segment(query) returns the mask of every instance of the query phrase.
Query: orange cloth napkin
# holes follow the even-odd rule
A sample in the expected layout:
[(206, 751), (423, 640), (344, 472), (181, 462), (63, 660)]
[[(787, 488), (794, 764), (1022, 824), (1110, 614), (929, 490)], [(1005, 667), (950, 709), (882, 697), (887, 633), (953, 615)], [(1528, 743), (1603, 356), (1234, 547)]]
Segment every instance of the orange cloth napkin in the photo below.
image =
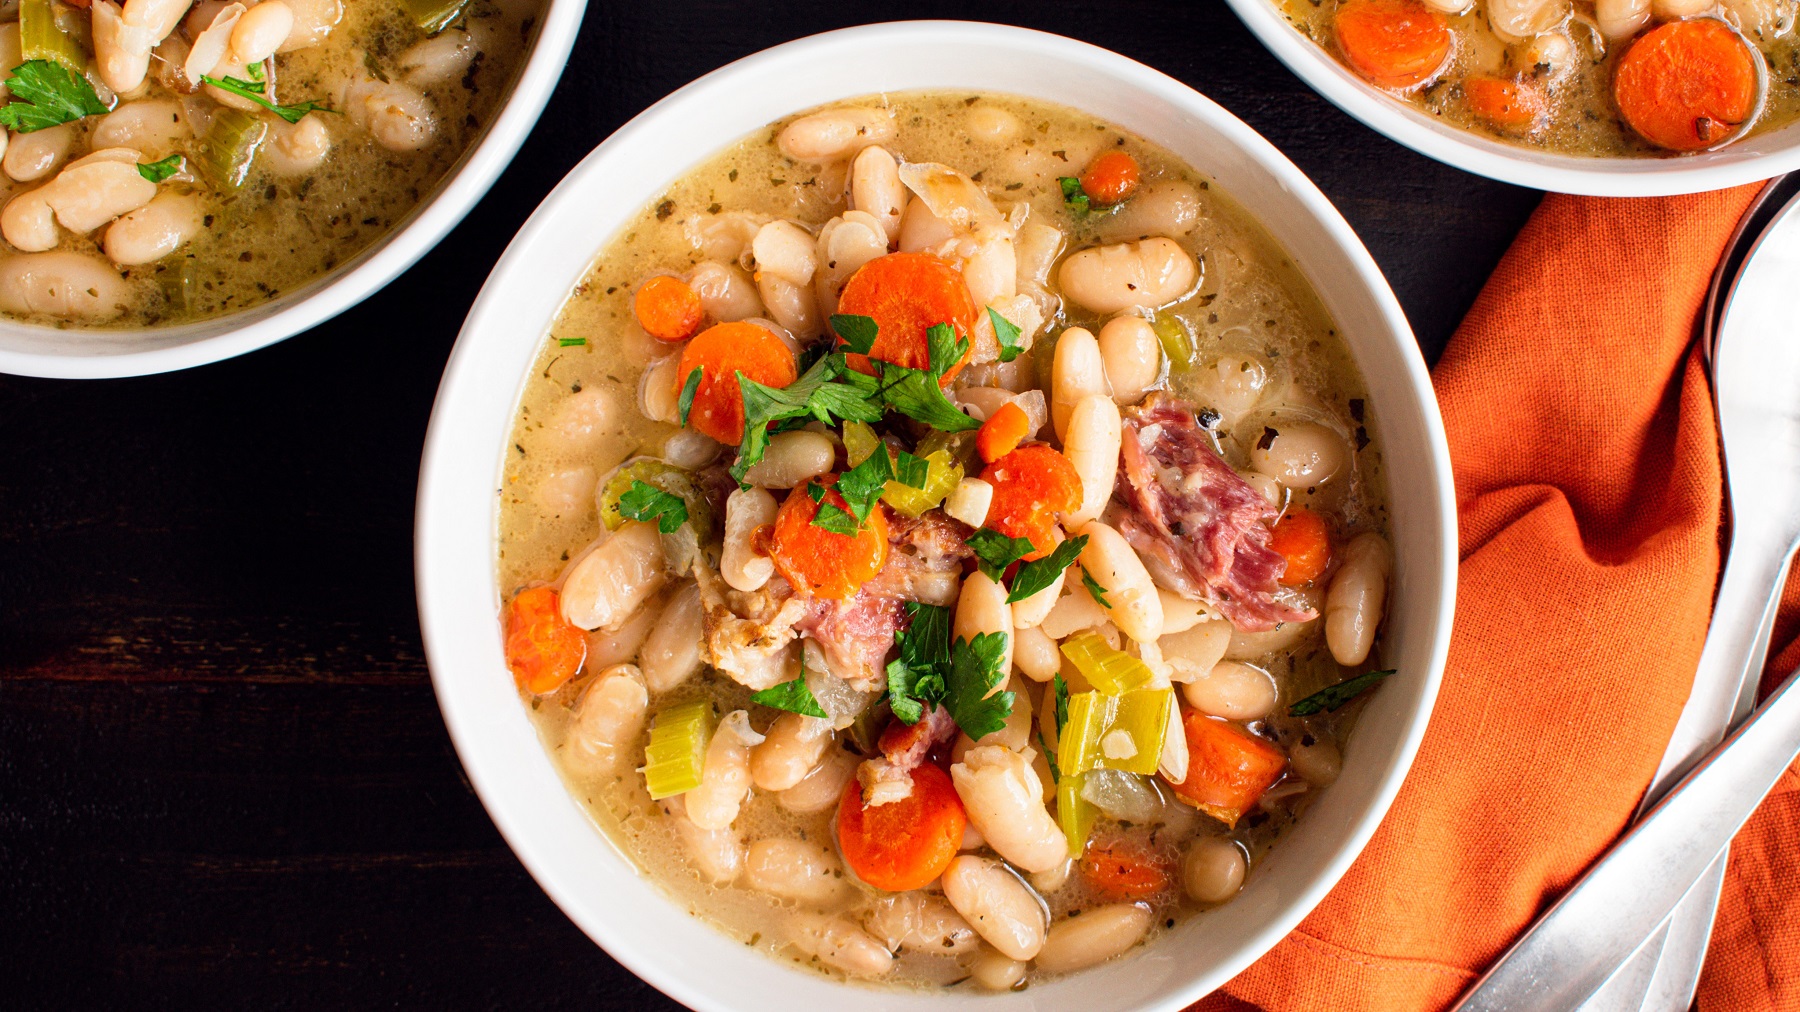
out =
[[(1199, 1008), (1400, 1012), (1446, 1007), (1628, 825), (1686, 699), (1706, 630), (1720, 563), (1721, 473), (1708, 382), (1692, 336), (1715, 263), (1756, 186), (1686, 197), (1642, 201), (1548, 196), (1501, 263), (1442, 358), (1434, 377), (1456, 474), (1461, 544), (1460, 592), (1448, 668), (1429, 731), (1404, 787), (1376, 836), (1338, 886), (1295, 932)], [(1699, 996), (1703, 1010), (1800, 1010), (1800, 774), (1792, 769), (1735, 845), (1715, 938)], [(1773, 671), (1800, 665), (1800, 584), (1790, 585)]]

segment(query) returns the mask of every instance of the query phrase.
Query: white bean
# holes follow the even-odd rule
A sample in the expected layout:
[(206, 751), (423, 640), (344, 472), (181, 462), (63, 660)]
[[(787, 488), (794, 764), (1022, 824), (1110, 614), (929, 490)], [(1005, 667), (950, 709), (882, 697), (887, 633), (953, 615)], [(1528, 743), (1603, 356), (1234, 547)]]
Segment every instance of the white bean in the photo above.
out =
[(1196, 623), (1178, 632), (1169, 633), (1170, 623), (1165, 616), (1164, 634), (1156, 643), (1165, 663), (1171, 667), (1171, 679), (1180, 682), (1191, 682), (1207, 675), (1223, 657), (1230, 644), (1233, 630), (1229, 622), (1219, 619)]
[(1144, 186), (1128, 201), (1098, 223), (1098, 238), (1108, 242), (1148, 236), (1183, 236), (1192, 232), (1200, 221), (1200, 193), (1192, 184), (1182, 180), (1165, 180)]
[(1107, 381), (1115, 401), (1119, 405), (1135, 404), (1142, 400), (1146, 392), (1159, 381), (1161, 373), (1161, 352), (1159, 340), (1149, 321), (1134, 315), (1115, 317), (1102, 327), (1097, 339)]
[(797, 285), (809, 285), (818, 263), (815, 238), (793, 222), (778, 219), (765, 225), (753, 237), (751, 247), (760, 281), (762, 275), (769, 274)]
[[(1187, 598), (1175, 592), (1159, 587), (1158, 593), (1163, 606), (1164, 620), (1163, 635), (1168, 636), (1186, 631), (1206, 622), (1217, 621), (1224, 625), (1204, 602)], [(1170, 652), (1165, 648), (1165, 656)]]
[(474, 39), (466, 32), (449, 29), (413, 45), (401, 53), (397, 61), (398, 69), (406, 81), (421, 88), (447, 83), (463, 76), (479, 51)]
[(773, 563), (771, 559), (757, 552), (754, 543), (754, 534), (759, 527), (773, 523), (779, 507), (773, 496), (763, 488), (749, 488), (732, 491), (726, 503), (720, 574), (727, 583), (738, 591), (751, 592), (759, 589), (773, 576)]
[(169, 34), (187, 11), (190, 0), (125, 0), (123, 7), (109, 0), (97, 0), (91, 6), (91, 40), (101, 81), (114, 92), (124, 94), (137, 91), (146, 77), (151, 50)]
[(201, 230), (205, 211), (197, 195), (168, 192), (158, 195), (144, 206), (121, 217), (108, 228), (103, 240), (104, 253), (116, 263), (125, 266), (151, 263), (173, 253)]
[(1036, 959), (1036, 968), (1045, 973), (1066, 973), (1100, 963), (1126, 952), (1141, 940), (1151, 925), (1154, 915), (1148, 906), (1122, 903), (1104, 906), (1083, 911), (1080, 916), (1059, 921), (1049, 929), (1046, 941)]
[(1015, 990), (1024, 980), (1028, 969), (1027, 963), (1012, 958), (991, 948), (985, 946), (969, 967), (971, 979), (984, 990), (998, 992)]
[(823, 906), (838, 900), (849, 891), (840, 863), (835, 856), (816, 843), (789, 838), (765, 838), (750, 844), (746, 867), (746, 881), (751, 888), (777, 896)]
[(836, 312), (844, 285), (864, 265), (888, 252), (889, 239), (882, 223), (871, 212), (852, 210), (827, 222), (820, 230), (817, 240), (817, 268), (813, 277), (814, 294), (821, 315), (828, 316)]
[(791, 489), (831, 470), (836, 458), (836, 445), (824, 434), (801, 429), (777, 434), (769, 438), (763, 459), (745, 473), (745, 481), (756, 487)]
[(705, 667), (701, 651), (704, 639), (703, 616), (698, 585), (688, 581), (671, 595), (667, 604), (660, 612), (642, 647), (639, 663), (648, 686), (656, 693), (667, 692), (684, 683)]
[(747, 272), (733, 264), (705, 261), (692, 268), (687, 283), (699, 297), (705, 314), (718, 322), (733, 322), (763, 315), (765, 311), (754, 282)]
[(952, 225), (938, 217), (924, 200), (910, 200), (903, 214), (899, 246), (901, 251), (916, 252), (939, 246), (955, 237), (956, 233)]
[(776, 324), (795, 338), (809, 339), (821, 333), (823, 328), (813, 287), (809, 284), (796, 284), (769, 272), (759, 270), (755, 276), (759, 296)]
[(1311, 744), (1298, 744), (1290, 750), (1289, 757), (1293, 772), (1315, 787), (1327, 787), (1339, 777), (1342, 767), (1342, 756), (1337, 744), (1320, 738)]
[(644, 371), (640, 378), (638, 392), (638, 405), (640, 413), (648, 420), (673, 424), (678, 420), (680, 387), (679, 372), (680, 354), (671, 354), (653, 361)]
[(976, 478), (964, 477), (945, 500), (944, 510), (947, 515), (973, 528), (979, 529), (985, 521), (993, 496), (993, 485)]
[(1020, 678), (1010, 676), (1002, 682), (1002, 690), (1015, 692), (1014, 705), (1000, 728), (985, 735), (977, 741), (964, 734), (958, 736), (952, 751), (952, 762), (960, 762), (973, 748), (995, 746), (1022, 753), (1033, 744), (1034, 723), (1031, 701)]
[(1239, 476), (1265, 499), (1272, 507), (1282, 509), (1287, 493), (1281, 483), (1271, 476), (1254, 471), (1243, 471)]
[(62, 124), (36, 131), (13, 135), (0, 162), (0, 167), (10, 179), (19, 182), (34, 181), (50, 174), (66, 159), (74, 143), (74, 130), (71, 124)]
[(1063, 440), (1075, 406), (1084, 398), (1091, 395), (1111, 395), (1106, 386), (1105, 371), (1097, 340), (1089, 331), (1081, 328), (1068, 328), (1061, 334), (1056, 343), (1053, 362), (1050, 407), (1054, 430), (1058, 439)]
[(893, 155), (880, 145), (872, 145), (858, 153), (851, 163), (851, 203), (855, 209), (867, 212), (876, 218), (890, 243), (898, 241), (904, 209), (908, 201), (908, 192), (898, 176), (898, 164)]
[(1503, 42), (1514, 43), (1550, 30), (1569, 14), (1569, 0), (1487, 0), (1486, 11), (1489, 25)]
[(1114, 244), (1080, 251), (1064, 260), (1058, 275), (1063, 294), (1075, 303), (1095, 313), (1110, 314), (1132, 309), (1154, 309), (1174, 302), (1191, 290), (1199, 277), (1195, 259), (1170, 238), (1158, 237), (1135, 242)]
[(942, 897), (915, 890), (881, 897), (874, 904), (865, 921), (865, 926), (894, 952), (903, 949), (929, 954), (958, 954), (974, 950), (980, 943), (973, 929)]
[(554, 444), (548, 448), (553, 454), (574, 457), (590, 456), (602, 439), (613, 431), (620, 412), (611, 394), (600, 386), (588, 386), (563, 398), (554, 411), (546, 430)]
[(1186, 893), (1196, 901), (1209, 904), (1223, 903), (1235, 896), (1241, 888), (1247, 871), (1247, 862), (1241, 848), (1228, 838), (1203, 837), (1193, 841), (1182, 861), (1182, 880)]
[(1017, 283), (1020, 288), (1041, 292), (1048, 286), (1051, 271), (1064, 246), (1065, 237), (1061, 231), (1045, 221), (1029, 220), (1019, 230), (1015, 242), (1015, 253), (1018, 274)]
[(52, 182), (38, 192), (50, 190), (46, 197), (55, 209), (57, 220), (63, 227), (79, 234), (86, 234), (124, 214), (147, 205), (157, 195), (157, 186), (145, 178), (137, 169), (138, 153), (127, 147), (96, 151), (70, 164)]
[(1652, 0), (1652, 13), (1657, 20), (1674, 20), (1698, 15), (1710, 11), (1716, 6), (1717, 0)]
[(290, 177), (305, 175), (320, 166), (332, 148), (332, 136), (323, 116), (309, 112), (295, 124), (290, 125), (278, 119), (271, 123), (270, 141), (262, 149), (264, 158), (272, 171), (279, 175)]
[(1182, 686), (1183, 695), (1191, 707), (1203, 713), (1235, 720), (1255, 720), (1266, 716), (1274, 709), (1277, 693), (1274, 681), (1266, 671), (1240, 661), (1220, 661), (1201, 677), (1187, 682)]
[(1055, 866), (1067, 857), (1067, 841), (1056, 821), (1044, 806), (1042, 785), (1028, 758), (1020, 753), (1000, 746), (981, 746), (970, 749), (960, 762), (952, 764), (951, 775), (970, 822), (974, 824), (995, 851), (1012, 864), (1027, 871), (1042, 871)]
[(638, 609), (621, 625), (614, 629), (604, 629), (588, 633), (588, 662), (590, 668), (602, 668), (632, 660), (637, 657), (661, 610), (661, 598), (650, 601)]
[(155, 160), (174, 152), (192, 137), (192, 131), (182, 103), (173, 98), (139, 100), (122, 104), (97, 120), (89, 139), (90, 147), (97, 149), (128, 147), (140, 152), (146, 159)]
[(1079, 564), (1105, 591), (1108, 618), (1126, 635), (1140, 643), (1154, 642), (1162, 633), (1163, 613), (1157, 589), (1142, 561), (1116, 529), (1097, 520), (1084, 525), (1075, 532), (1090, 538), (1079, 558)]
[(821, 812), (838, 805), (847, 785), (853, 779), (858, 762), (856, 756), (841, 749), (829, 749), (819, 765), (796, 785), (779, 793), (777, 800), (782, 809), (802, 814)]
[(1023, 961), (1034, 958), (1043, 946), (1048, 926), (1046, 913), (1040, 898), (1013, 873), (993, 858), (962, 854), (952, 860), (941, 877), (944, 893), (949, 902), (982, 938), (1008, 958)]
[(954, 618), (953, 637), (972, 641), (980, 634), (999, 634), (1004, 640), (1004, 649), (999, 669), (1002, 673), (1011, 671), (1013, 650), (1011, 610), (1006, 601), (1008, 592), (1006, 587), (977, 570), (964, 579)]
[(543, 474), (533, 490), (535, 500), (544, 512), (553, 516), (580, 515), (592, 504), (597, 478), (594, 468), (586, 465), (577, 465), (572, 467), (551, 469)]
[(1015, 602), (1011, 606), (1015, 632), (1040, 625), (1060, 600), (1067, 573), (1066, 569), (1057, 574), (1049, 585), (1026, 599)]
[(1313, 423), (1285, 423), (1276, 428), (1275, 436), (1258, 439), (1249, 453), (1251, 465), (1256, 471), (1273, 477), (1290, 489), (1304, 489), (1325, 484), (1341, 473), (1349, 462), (1350, 450), (1342, 437), (1329, 428)]
[(1064, 453), (1082, 483), (1082, 497), (1079, 507), (1065, 517), (1064, 522), (1070, 530), (1097, 518), (1110, 500), (1117, 481), (1122, 440), (1122, 424), (1119, 409), (1112, 399), (1100, 394), (1090, 394), (1081, 399), (1070, 414), (1063, 439)]
[(1380, 535), (1367, 531), (1353, 539), (1344, 549), (1340, 568), (1333, 578), (1325, 603), (1326, 641), (1335, 659), (1343, 666), (1356, 666), (1366, 660), (1384, 613), (1387, 585), (1392, 563), (1387, 543)]
[(1064, 887), (1073, 876), (1074, 862), (1071, 858), (1056, 867), (1045, 871), (1032, 873), (1027, 876), (1028, 884), (1041, 895), (1055, 893)]
[(841, 917), (830, 917), (809, 913), (798, 914), (791, 936), (794, 946), (827, 966), (854, 977), (878, 977), (892, 970), (894, 962), (891, 952), (876, 939)]
[(692, 471), (699, 470), (717, 459), (723, 449), (722, 445), (709, 437), (689, 429), (681, 429), (671, 433), (665, 438), (658, 454), (671, 465)]
[(1029, 627), (1016, 631), (1014, 662), (1018, 670), (1034, 681), (1049, 682), (1060, 669), (1061, 659), (1056, 643), (1039, 628)]
[(982, 102), (970, 107), (965, 114), (965, 131), (979, 142), (995, 145), (1008, 143), (1018, 136), (1022, 129), (1018, 119), (1011, 112)]
[(750, 767), (753, 782), (759, 789), (772, 792), (785, 791), (796, 786), (817, 768), (827, 748), (835, 742), (835, 733), (830, 720), (789, 712), (777, 718), (766, 733), (765, 740), (751, 752)]
[(325, 40), (342, 19), (344, 12), (342, 0), (285, 0), (294, 15), (293, 27), (278, 52), (289, 52), (317, 45)]
[(431, 102), (422, 92), (405, 82), (362, 82), (352, 88), (346, 100), (346, 114), (350, 122), (367, 130), (382, 147), (395, 152), (413, 152), (431, 142), (437, 131), (437, 114)]
[(283, 0), (264, 0), (244, 13), (232, 30), (229, 48), (231, 62), (245, 65), (259, 63), (273, 55), (285, 43), (295, 24), (294, 12)]
[(702, 829), (722, 830), (731, 826), (751, 788), (749, 761), (751, 747), (762, 742), (763, 736), (751, 730), (746, 711), (736, 710), (722, 718), (709, 743), (703, 760), (700, 784), (684, 794), (687, 816)]
[(1012, 237), (1001, 232), (985, 237), (962, 261), (964, 279), (976, 304), (982, 306), (999, 302), (1016, 294), (1017, 263)]
[(648, 700), (642, 674), (633, 665), (621, 664), (604, 671), (593, 679), (581, 696), (572, 717), (566, 742), (570, 760), (578, 769), (590, 772), (610, 772), (624, 751), (633, 745), (643, 730)]
[(131, 302), (130, 288), (118, 272), (103, 260), (72, 252), (58, 251), (25, 254), (0, 259), (0, 310), (21, 315), (44, 314), (62, 319), (101, 322), (120, 316)]
[(1472, 7), (1476, 0), (1422, 0), (1427, 6), (1442, 13), (1451, 15), (1460, 14)]
[(714, 884), (725, 885), (735, 881), (743, 871), (746, 859), (746, 848), (740, 836), (734, 829), (706, 830), (696, 825), (686, 816), (683, 796), (677, 796), (659, 802), (664, 814), (673, 821), (677, 836), (693, 867)]
[(1067, 591), (1039, 624), (1038, 628), (1053, 640), (1061, 640), (1078, 631), (1097, 628), (1108, 623), (1108, 611), (1096, 602), (1084, 586), (1077, 583), (1064, 586)]
[[(1650, 0), (1594, 0), (1595, 20), (1602, 35), (1609, 40), (1618, 41), (1634, 36), (1650, 19)], [(1515, 33), (1522, 37), (1525, 33)]]
[(781, 153), (797, 161), (819, 163), (848, 157), (864, 146), (885, 143), (894, 136), (893, 116), (888, 110), (868, 108), (839, 108), (814, 113), (797, 119), (782, 129), (775, 140)]
[(668, 575), (661, 537), (655, 524), (629, 521), (574, 563), (564, 578), (561, 590), (561, 611), (566, 619), (582, 629), (618, 628), (665, 584)]
[[(198, 87), (203, 76), (213, 74), (227, 58), (231, 35), (236, 24), (248, 8), (242, 3), (201, 2), (193, 8), (187, 19), (186, 30), (193, 41), (183, 67), (183, 74), (189, 87), (181, 90), (190, 91)], [(223, 94), (214, 88), (211, 95)]]

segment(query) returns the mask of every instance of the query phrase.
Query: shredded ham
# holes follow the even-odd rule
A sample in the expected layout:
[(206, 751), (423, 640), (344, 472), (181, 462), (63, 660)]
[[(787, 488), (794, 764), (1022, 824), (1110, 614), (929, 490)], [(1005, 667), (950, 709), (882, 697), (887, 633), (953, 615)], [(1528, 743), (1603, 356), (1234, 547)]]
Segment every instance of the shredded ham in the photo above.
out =
[(1270, 548), (1267, 524), (1278, 512), (1216, 453), (1189, 404), (1159, 393), (1127, 413), (1117, 494), (1131, 509), (1117, 526), (1129, 543), (1173, 590), (1212, 605), (1238, 629), (1249, 632), (1267, 631), (1280, 623), (1316, 619), (1316, 610), (1294, 608), (1276, 597), (1286, 560)]
[(946, 708), (928, 704), (919, 722), (909, 725), (897, 719), (891, 721), (878, 741), (882, 756), (862, 762), (857, 771), (866, 806), (874, 807), (902, 800), (910, 795), (912, 787), (912, 772), (927, 760), (932, 750), (956, 737), (958, 729)]

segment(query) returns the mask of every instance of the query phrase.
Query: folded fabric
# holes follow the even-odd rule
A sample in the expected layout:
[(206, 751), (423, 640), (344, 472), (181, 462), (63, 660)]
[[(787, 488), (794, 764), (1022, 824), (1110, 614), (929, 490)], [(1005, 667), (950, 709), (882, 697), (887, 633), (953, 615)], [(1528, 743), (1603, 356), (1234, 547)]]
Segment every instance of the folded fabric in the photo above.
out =
[[(1445, 1007), (1629, 825), (1687, 696), (1707, 625), (1720, 562), (1721, 474), (1709, 388), (1693, 331), (1715, 263), (1756, 186), (1732, 190), (1652, 201), (1548, 196), (1498, 268), (1448, 347), (1434, 375), (1456, 475), (1461, 555), (1459, 601), (1444, 687), (1418, 758), (1384, 824), (1341, 882), (1294, 933), (1198, 1008), (1392, 1012)], [(1800, 776), (1793, 771), (1738, 841), (1700, 998), (1703, 1009), (1800, 1009)], [(1790, 588), (1780, 643), (1792, 642), (1800, 622), (1800, 591)], [(1771, 665), (1800, 663), (1797, 643)]]

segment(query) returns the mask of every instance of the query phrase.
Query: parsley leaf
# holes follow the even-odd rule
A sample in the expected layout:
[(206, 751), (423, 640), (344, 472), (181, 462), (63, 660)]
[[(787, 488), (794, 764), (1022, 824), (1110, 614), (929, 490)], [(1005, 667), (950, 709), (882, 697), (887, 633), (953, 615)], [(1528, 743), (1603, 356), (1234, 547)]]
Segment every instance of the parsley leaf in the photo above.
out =
[(1088, 541), (1088, 537), (1084, 535), (1068, 539), (1059, 544), (1047, 557), (1023, 563), (1015, 573), (1007, 599), (1007, 603), (1015, 603), (1026, 599), (1050, 586), (1065, 569), (1074, 562)]
[(703, 369), (695, 368), (689, 372), (680, 393), (678, 400), (678, 416), (679, 424), (685, 427), (699, 386), (703, 375)]
[(1068, 684), (1060, 672), (1053, 677), (1054, 703), (1054, 712), (1059, 738), (1068, 720), (1070, 693)]
[(1109, 610), (1113, 607), (1106, 599), (1107, 588), (1102, 587), (1089, 573), (1086, 568), (1082, 566), (1081, 573), (1083, 584), (1097, 603)]
[(13, 69), (6, 82), (15, 101), (0, 107), (0, 124), (16, 132), (29, 133), (109, 111), (88, 81), (55, 61), (39, 59), (25, 62)]
[(1396, 673), (1394, 669), (1369, 672), (1321, 690), (1300, 700), (1288, 709), (1289, 716), (1299, 717), (1310, 716), (1325, 711), (1335, 711), (1383, 679)]
[[(137, 168), (141, 176), (152, 183), (160, 183), (180, 170), (183, 162), (183, 156), (175, 154), (160, 160), (148, 163), (138, 163)], [(565, 345), (568, 339), (564, 339)]]
[(845, 342), (845, 346), (852, 352), (868, 355), (878, 334), (878, 326), (875, 320), (867, 316), (848, 314), (834, 314), (829, 321), (831, 329)]
[(791, 385), (780, 389), (768, 387), (737, 373), (744, 410), (745, 428), (737, 459), (729, 471), (741, 484), (749, 468), (761, 460), (767, 445), (769, 423), (808, 417), (830, 424), (839, 419), (870, 422), (880, 421), (883, 411), (874, 398), (873, 380), (848, 370), (842, 353), (832, 353), (821, 358)]
[(996, 530), (984, 528), (978, 530), (967, 539), (966, 544), (975, 552), (981, 572), (990, 579), (998, 582), (1005, 569), (1034, 550), (1029, 539), (1009, 537)]
[(1053, 785), (1060, 783), (1060, 772), (1055, 753), (1048, 746), (1040, 727), (1036, 732), (1037, 740), (1041, 751), (1045, 758), (1052, 777)]
[(926, 460), (905, 451), (898, 451), (894, 466), (894, 479), (902, 484), (915, 489), (924, 489), (928, 480), (929, 464)]
[(277, 105), (263, 95), (267, 87), (266, 83), (251, 82), (231, 77), (217, 78), (202, 74), (201, 81), (227, 92), (257, 103), (291, 124), (298, 123), (304, 116), (313, 111), (335, 112), (316, 102), (308, 101), (289, 106)]
[(828, 714), (814, 696), (806, 684), (803, 664), (801, 676), (794, 679), (751, 694), (750, 699), (754, 703), (815, 718), (829, 718)]
[(627, 518), (639, 521), (657, 520), (659, 532), (671, 535), (689, 520), (686, 502), (678, 496), (660, 489), (641, 480), (634, 480), (629, 488), (618, 499), (618, 511)]
[(1072, 210), (1077, 218), (1085, 217), (1089, 213), (1091, 206), (1090, 198), (1082, 189), (1080, 181), (1077, 177), (1060, 177), (1058, 181), (1067, 206)]
[(969, 349), (969, 340), (957, 338), (953, 327), (942, 322), (927, 329), (927, 342), (928, 358), (931, 372), (940, 378), (962, 359)]
[(912, 620), (907, 629), (898, 633), (895, 639), (900, 655), (887, 666), (890, 707), (897, 718), (910, 725), (922, 718), (925, 706), (942, 700), (945, 689), (942, 671), (949, 663), (950, 610), (946, 607), (907, 602), (905, 607)]
[(972, 640), (958, 639), (952, 644), (950, 669), (945, 678), (945, 705), (959, 728), (972, 739), (977, 740), (1004, 727), (1014, 705), (1015, 692), (991, 692), (1006, 680), (1006, 673), (1000, 670), (1008, 638), (1002, 633), (981, 633)]
[(1021, 332), (1020, 328), (1008, 321), (990, 306), (987, 311), (999, 346), (999, 361), (1005, 363), (1014, 361), (1023, 350), (1019, 342)]
[(856, 517), (830, 502), (820, 502), (817, 512), (811, 522), (812, 526), (818, 527), (833, 533), (852, 537), (859, 531), (859, 524)]
[(980, 423), (959, 409), (946, 397), (936, 377), (925, 371), (882, 363), (882, 384), (878, 392), (885, 402), (899, 412), (946, 433), (979, 429)]
[(884, 492), (887, 484), (894, 476), (886, 444), (881, 444), (863, 462), (843, 473), (838, 479), (837, 488), (859, 525), (866, 522), (876, 503)]

